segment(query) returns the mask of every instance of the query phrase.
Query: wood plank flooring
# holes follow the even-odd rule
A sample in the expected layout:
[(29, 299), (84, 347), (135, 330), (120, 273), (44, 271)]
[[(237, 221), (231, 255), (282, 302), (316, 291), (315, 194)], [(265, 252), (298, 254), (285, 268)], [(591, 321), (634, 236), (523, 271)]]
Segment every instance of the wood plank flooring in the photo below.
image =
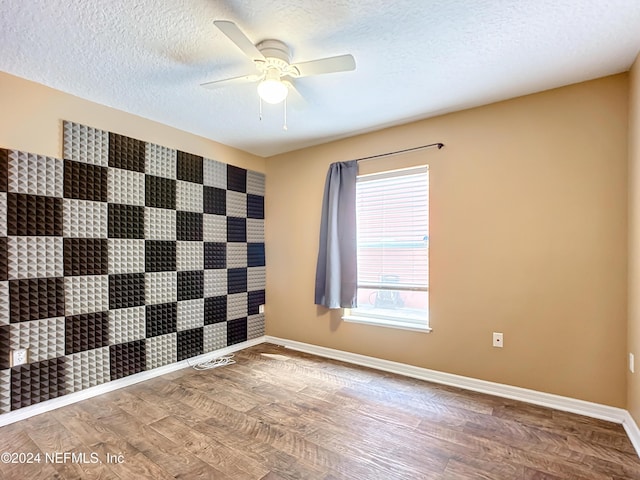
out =
[[(41, 454), (40, 463), (24, 464), (0, 463), (0, 479), (195, 479), (252, 480), (343, 479), (382, 480), (405, 479), (611, 480), (640, 479), (640, 462), (621, 426), (572, 414), (383, 373), (263, 344), (236, 353), (236, 364), (206, 371), (182, 370), (0, 428), (0, 452)], [(76, 460), (62, 457), (50, 457), (55, 452), (76, 454)]]

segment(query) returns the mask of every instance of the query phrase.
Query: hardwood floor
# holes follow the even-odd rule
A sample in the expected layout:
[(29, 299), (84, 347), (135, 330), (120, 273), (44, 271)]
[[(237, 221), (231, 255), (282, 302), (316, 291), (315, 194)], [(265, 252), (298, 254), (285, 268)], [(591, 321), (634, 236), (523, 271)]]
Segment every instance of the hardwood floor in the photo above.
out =
[[(572, 414), (383, 373), (263, 344), (235, 354), (236, 364), (206, 371), (182, 370), (0, 428), (0, 452), (41, 454), (40, 463), (24, 464), (0, 463), (1, 479), (256, 479), (269, 480), (302, 479), (384, 479), (519, 479), (523, 480), (560, 479), (619, 480), (640, 478), (640, 462), (621, 426)], [(77, 458), (63, 457), (64, 452), (73, 453)]]

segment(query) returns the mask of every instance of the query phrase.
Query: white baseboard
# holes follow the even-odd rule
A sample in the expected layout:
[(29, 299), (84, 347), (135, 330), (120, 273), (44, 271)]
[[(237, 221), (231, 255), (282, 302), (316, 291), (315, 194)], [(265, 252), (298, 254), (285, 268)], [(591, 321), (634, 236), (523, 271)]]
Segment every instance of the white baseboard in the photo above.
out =
[(640, 429), (629, 412), (626, 412), (626, 417), (622, 423), (623, 426), (631, 442), (640, 457)]
[(209, 359), (225, 355), (265, 342), (265, 336), (233, 345), (151, 370), (145, 371), (69, 394), (0, 415), (0, 427), (43, 413), (93, 397), (162, 375), (186, 368)]
[(270, 336), (266, 336), (264, 341), (299, 351), (384, 371), (398, 374), (418, 379), (511, 399), (604, 420), (623, 425), (636, 451), (640, 457), (640, 430), (628, 411), (623, 409), (558, 395), (447, 373), (334, 349), (314, 345)]

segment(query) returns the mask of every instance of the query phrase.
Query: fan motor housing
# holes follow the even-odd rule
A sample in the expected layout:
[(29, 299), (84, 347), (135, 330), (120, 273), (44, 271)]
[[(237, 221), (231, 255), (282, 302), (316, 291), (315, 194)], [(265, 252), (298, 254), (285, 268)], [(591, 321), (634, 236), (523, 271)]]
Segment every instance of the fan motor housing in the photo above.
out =
[(256, 47), (265, 57), (268, 60), (274, 59), (275, 60), (279, 60), (289, 66), (290, 60), (290, 53), (289, 49), (286, 44), (278, 40), (269, 39), (261, 42), (256, 45)]

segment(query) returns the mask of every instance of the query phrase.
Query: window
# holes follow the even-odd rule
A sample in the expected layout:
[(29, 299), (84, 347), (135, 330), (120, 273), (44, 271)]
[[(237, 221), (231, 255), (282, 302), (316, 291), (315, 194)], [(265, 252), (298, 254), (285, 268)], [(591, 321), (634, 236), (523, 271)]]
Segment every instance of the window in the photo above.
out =
[(358, 286), (357, 308), (345, 311), (345, 320), (428, 331), (429, 241), (429, 185), (428, 166), (359, 176), (356, 191)]

